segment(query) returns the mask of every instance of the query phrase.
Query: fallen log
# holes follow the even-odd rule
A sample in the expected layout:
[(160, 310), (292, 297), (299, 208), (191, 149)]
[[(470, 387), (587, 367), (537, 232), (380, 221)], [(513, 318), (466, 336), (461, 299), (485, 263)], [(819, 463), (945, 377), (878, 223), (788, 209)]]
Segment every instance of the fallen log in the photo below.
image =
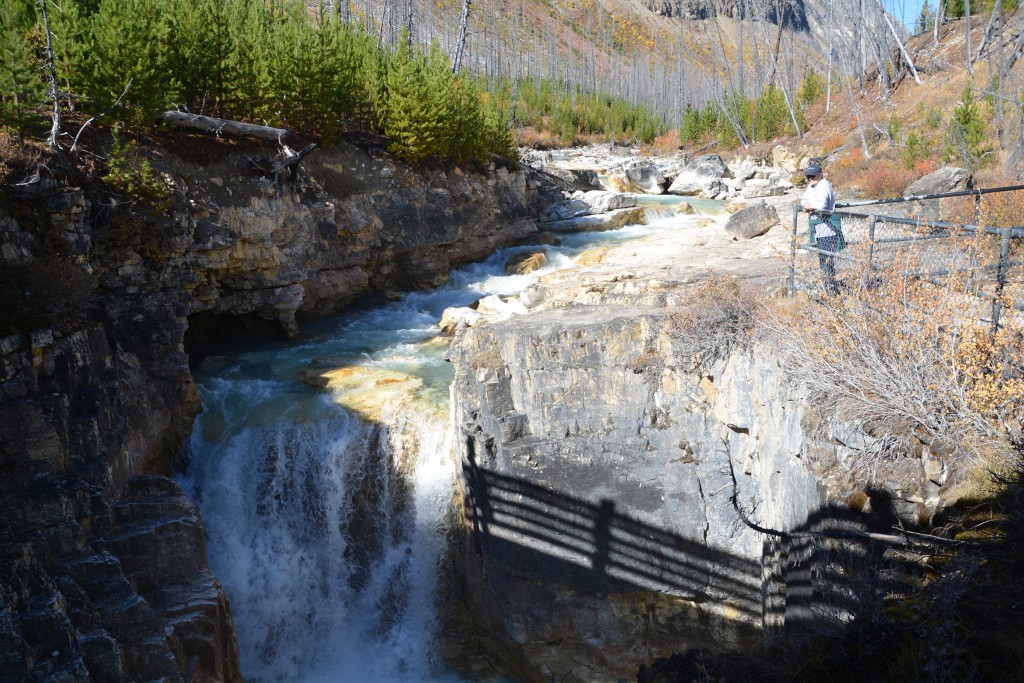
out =
[(179, 127), (213, 134), (218, 136), (223, 135), (250, 137), (281, 143), (289, 134), (289, 130), (254, 124), (171, 110), (164, 112), (157, 117), (158, 122)]

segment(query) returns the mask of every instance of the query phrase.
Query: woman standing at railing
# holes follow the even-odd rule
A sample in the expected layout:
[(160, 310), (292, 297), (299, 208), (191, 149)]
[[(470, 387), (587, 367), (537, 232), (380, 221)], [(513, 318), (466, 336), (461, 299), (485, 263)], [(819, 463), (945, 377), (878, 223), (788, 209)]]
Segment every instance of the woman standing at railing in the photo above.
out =
[(812, 214), (809, 218), (810, 240), (818, 250), (819, 264), (825, 278), (825, 287), (829, 294), (835, 295), (839, 293), (839, 284), (835, 277), (835, 255), (841, 247), (838, 230), (833, 227), (830, 214), (823, 215), (815, 212), (832, 212), (835, 207), (835, 197), (831, 184), (824, 178), (820, 165), (812, 162), (805, 171), (808, 185), (801, 201), (802, 210)]

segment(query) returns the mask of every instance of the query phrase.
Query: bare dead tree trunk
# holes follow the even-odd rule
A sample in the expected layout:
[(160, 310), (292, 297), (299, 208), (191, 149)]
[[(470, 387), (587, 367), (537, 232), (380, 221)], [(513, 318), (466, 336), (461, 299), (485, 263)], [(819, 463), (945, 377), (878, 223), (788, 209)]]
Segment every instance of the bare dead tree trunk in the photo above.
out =
[(779, 8), (778, 29), (776, 36), (774, 49), (770, 55), (773, 64), (773, 68), (769, 77), (768, 87), (770, 88), (774, 83), (775, 76), (778, 72), (777, 60), (780, 52), (783, 29), (785, 22), (785, 18), (788, 11), (788, 5), (782, 6), (781, 2), (776, 6)]
[(974, 58), (975, 61), (979, 60), (983, 51), (992, 32), (993, 27), (998, 17), (1001, 17), (1002, 11), (1001, 0), (996, 0), (991, 15), (990, 19), (987, 25)]
[(455, 48), (455, 54), (453, 61), (452, 70), (454, 74), (458, 74), (460, 70), (468, 27), (468, 23), (471, 0), (464, 0), (460, 20), (457, 42)]
[(182, 128), (191, 129), (213, 134), (218, 136), (223, 134), (237, 136), (253, 137), (283, 144), (283, 140), (289, 135), (289, 131), (285, 129), (205, 116), (170, 110), (160, 114), (157, 118), (158, 122)]
[(771, 61), (779, 78), (779, 86), (782, 92), (789, 111), (794, 128), (797, 134), (798, 138), (802, 138), (802, 132), (785, 82), (779, 69), (777, 57), (770, 54)]
[(939, 41), (939, 28), (943, 18), (944, 0), (936, 0), (935, 18), (933, 24), (933, 45), (937, 46)]
[(412, 47), (414, 42), (413, 37), (413, 31), (414, 27), (413, 18), (413, 0), (406, 0), (405, 10), (404, 25), (408, 47)]
[(826, 114), (830, 113), (832, 76), (833, 68), (834, 38), (834, 25), (833, 4), (834, 0), (829, 0), (829, 12), (828, 17), (829, 29), (829, 40), (828, 47), (829, 51), (828, 62), (828, 68), (826, 94)]
[(59, 147), (58, 139), (61, 131), (61, 109), (59, 98), (58, 80), (56, 75), (54, 55), (52, 44), (52, 36), (48, 19), (47, 8), (47, 0), (39, 0), (39, 5), (43, 22), (45, 37), (44, 59), (48, 82), (47, 89), (49, 98), (53, 101), (52, 124), (47, 141), (48, 146), (55, 148)]
[(971, 13), (970, 0), (964, 0), (965, 14), (965, 19), (966, 25), (965, 29), (966, 49), (967, 72), (973, 74), (973, 65), (971, 53)]
[(916, 84), (920, 85), (921, 81), (912, 60), (907, 52), (903, 43), (900, 39), (899, 35), (891, 21), (880, 0), (876, 0), (881, 11), (881, 13), (895, 40), (904, 59), (908, 65)]
[[(844, 85), (848, 95), (862, 145), (862, 150), (866, 159), (870, 160), (872, 158), (870, 153), (864, 133), (858, 106), (856, 102), (852, 87), (849, 82), (849, 77), (841, 72), (840, 78)], [(843, 72), (848, 71), (842, 63)]]
[(865, 94), (866, 66), (866, 53), (864, 44), (866, 28), (864, 6), (864, 0), (860, 0), (858, 5), (859, 9), (859, 26), (858, 35), (859, 57), (859, 82), (861, 94)]
[(721, 96), (720, 89), (711, 87), (703, 73), (701, 73), (701, 78), (712, 92), (717, 104), (730, 124), (736, 134), (738, 139), (744, 148), (749, 147), (749, 141), (742, 128), (739, 122), (733, 118)]

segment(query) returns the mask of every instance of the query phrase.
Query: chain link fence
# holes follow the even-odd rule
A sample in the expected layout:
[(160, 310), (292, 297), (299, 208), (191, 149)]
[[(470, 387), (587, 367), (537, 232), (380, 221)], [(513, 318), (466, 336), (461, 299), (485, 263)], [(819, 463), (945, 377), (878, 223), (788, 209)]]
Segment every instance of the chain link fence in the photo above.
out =
[[(929, 220), (940, 215), (940, 203), (955, 198), (974, 198), (975, 223), (983, 194), (1024, 191), (1024, 185), (901, 198), (837, 204), (834, 214), (840, 218), (846, 246), (838, 251), (822, 250), (810, 242), (806, 222), (801, 232), (799, 206), (794, 207), (791, 255), (788, 289), (790, 296), (801, 290), (815, 297), (827, 294), (837, 294), (854, 287), (870, 288), (883, 278), (894, 276), (924, 279), (940, 287), (954, 287), (988, 304), (979, 314), (998, 328), (1006, 305), (1024, 312), (1024, 227), (994, 227)], [(911, 218), (865, 212), (870, 207), (907, 202), (904, 213), (913, 213)], [(1018, 218), (1024, 225), (1024, 214)]]

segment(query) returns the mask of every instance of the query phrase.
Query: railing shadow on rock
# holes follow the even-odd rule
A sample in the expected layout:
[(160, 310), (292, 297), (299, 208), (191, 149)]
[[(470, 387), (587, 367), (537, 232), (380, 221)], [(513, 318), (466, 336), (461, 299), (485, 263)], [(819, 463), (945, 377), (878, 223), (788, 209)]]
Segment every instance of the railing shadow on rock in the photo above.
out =
[(765, 639), (834, 630), (869, 610), (878, 610), (884, 597), (906, 589), (905, 578), (885, 556), (893, 546), (903, 545), (898, 538), (866, 533), (856, 516), (845, 508), (824, 507), (811, 514), (799, 528), (785, 532), (757, 527), (737, 508), (736, 524), (748, 524), (762, 539), (761, 557), (754, 559), (704, 543), (701, 529), (691, 539), (619, 512), (613, 499), (590, 501), (520, 478), (480, 467), (471, 458), (463, 463), (465, 507), (477, 552), (493, 568), (529, 580), (550, 582), (595, 594), (647, 592), (676, 596), (699, 604), (718, 605), (736, 621), (746, 622), (761, 630)]

